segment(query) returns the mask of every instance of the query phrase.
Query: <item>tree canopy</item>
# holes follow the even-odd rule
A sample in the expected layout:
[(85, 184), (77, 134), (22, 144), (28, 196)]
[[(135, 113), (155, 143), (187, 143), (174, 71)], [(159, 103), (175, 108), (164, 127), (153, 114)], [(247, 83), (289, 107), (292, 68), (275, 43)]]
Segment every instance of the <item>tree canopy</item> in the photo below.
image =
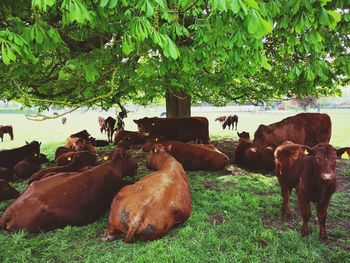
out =
[(339, 92), (339, 87), (349, 83), (350, 61), (349, 57), (350, 43), (350, 3), (346, 0), (323, 0), (319, 1), (299, 0), (211, 0), (205, 1), (123, 0), (4, 0), (0, 4), (0, 42), (1, 48), (0, 77), (0, 99), (19, 101), (26, 106), (39, 106), (41, 110), (48, 106), (64, 107), (99, 106), (107, 109), (116, 103), (132, 102), (145, 105), (165, 95), (165, 91), (172, 92), (183, 91), (190, 95), (193, 101), (206, 101), (220, 106), (230, 101), (245, 102), (259, 102), (281, 97), (321, 95), (325, 96)]

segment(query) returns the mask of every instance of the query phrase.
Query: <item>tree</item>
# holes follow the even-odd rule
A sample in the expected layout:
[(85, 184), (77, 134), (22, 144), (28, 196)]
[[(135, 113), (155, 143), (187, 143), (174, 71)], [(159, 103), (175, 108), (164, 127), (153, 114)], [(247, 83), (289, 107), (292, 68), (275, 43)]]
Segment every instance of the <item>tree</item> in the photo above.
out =
[(319, 94), (325, 96), (339, 92), (339, 87), (349, 82), (350, 63), (349, 58), (350, 7), (348, 1), (273, 0), (269, 1), (255, 0), (166, 1), (162, 0), (21, 0), (15, 1), (5, 0), (0, 3), (0, 38), (1, 50), (0, 77), (0, 99), (19, 101), (29, 107), (38, 105), (40, 110), (49, 106), (77, 108), (83, 106), (98, 106), (107, 109), (118, 103), (122, 104), (129, 101), (145, 105), (161, 97), (166, 97), (168, 116), (190, 115), (190, 103), (199, 100), (221, 105), (231, 101), (256, 103), (295, 94), (310, 95)]

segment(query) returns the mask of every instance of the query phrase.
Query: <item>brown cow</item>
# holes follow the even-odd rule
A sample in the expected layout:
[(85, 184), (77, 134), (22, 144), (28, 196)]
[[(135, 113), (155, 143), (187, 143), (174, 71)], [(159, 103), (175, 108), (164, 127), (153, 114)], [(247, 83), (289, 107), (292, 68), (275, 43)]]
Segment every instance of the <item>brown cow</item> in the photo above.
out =
[(8, 200), (17, 198), (19, 196), (19, 192), (10, 185), (7, 181), (3, 180), (0, 179), (0, 201)]
[(158, 171), (156, 171), (142, 178), (137, 182), (132, 185), (126, 186), (119, 191), (114, 198), (111, 206), (108, 227), (108, 237), (104, 240), (113, 240), (117, 238), (117, 234), (122, 233), (125, 235), (125, 242), (131, 242), (135, 236), (141, 240), (152, 240), (160, 238), (172, 228), (176, 224), (187, 220), (191, 213), (192, 205), (191, 194), (189, 188), (189, 182), (181, 164), (175, 160), (172, 156), (165, 152), (165, 149), (160, 145), (154, 145), (148, 157), (147, 162), (147, 166)]
[(96, 150), (91, 143), (91, 142), (82, 138), (76, 137), (68, 137), (65, 145), (63, 146), (70, 149), (71, 149), (75, 151), (89, 151), (92, 153), (96, 154)]
[(91, 161), (95, 159), (96, 157), (97, 156), (87, 151), (77, 152), (73, 157), (72, 161), (68, 164), (63, 166), (55, 166), (51, 167), (43, 168), (38, 171), (31, 176), (28, 181), (28, 185), (34, 181), (40, 180), (46, 176), (47, 174), (51, 174), (52, 175), (57, 173), (66, 172), (75, 172), (79, 171), (84, 167), (91, 165)]
[(237, 130), (238, 120), (238, 116), (236, 115), (231, 115), (227, 116), (227, 117), (223, 123), (222, 127), (224, 128), (222, 129), (225, 129), (227, 125), (229, 130), (232, 124), (232, 130), (233, 130), (235, 126), (236, 131)]
[(260, 125), (254, 135), (253, 148), (265, 148), (269, 146), (276, 147), (284, 142), (288, 140), (300, 144), (312, 147), (321, 142), (328, 143), (331, 136), (331, 122), (330, 118), (327, 114), (313, 113), (301, 113), (294, 116), (286, 118), (279, 122), (274, 123), (267, 126), (265, 125)]
[(266, 171), (273, 171), (275, 167), (274, 164), (274, 150), (272, 147), (268, 147), (261, 149), (255, 149), (251, 147), (253, 143), (243, 138), (240, 138), (237, 146), (234, 153), (235, 159), (234, 163), (239, 166), (246, 168), (253, 171), (265, 170)]
[(208, 122), (207, 118), (203, 117), (194, 117), (172, 118), (160, 118), (156, 117), (150, 118), (146, 117), (142, 119), (134, 120), (134, 121), (138, 126), (139, 131), (144, 135), (149, 137), (152, 140), (156, 138), (163, 140), (176, 140), (186, 142), (188, 142), (192, 140), (200, 143), (209, 144), (209, 137)]
[(100, 128), (100, 129), (101, 134), (104, 130), (105, 134), (107, 132), (105, 118), (104, 118), (100, 116), (98, 117), (98, 121)]
[(211, 144), (207, 145), (197, 144), (189, 144), (177, 141), (172, 141), (168, 141), (154, 142), (149, 142), (144, 145), (143, 150), (148, 151), (150, 150), (153, 144), (158, 143), (163, 145), (164, 149), (174, 157), (177, 161), (181, 163), (184, 169), (193, 171), (196, 170), (205, 170), (214, 171), (223, 169), (229, 161), (228, 157), (224, 154), (218, 150)]
[(309, 234), (308, 222), (311, 215), (310, 201), (317, 204), (317, 217), (319, 222), (320, 236), (321, 240), (326, 240), (327, 236), (325, 227), (327, 212), (331, 197), (335, 191), (337, 186), (336, 175), (336, 149), (328, 143), (322, 143), (318, 144), (311, 149), (307, 146), (292, 143), (288, 141), (276, 148), (275, 154), (276, 174), (280, 183), (283, 200), (282, 211), (288, 217), (292, 216), (288, 203), (292, 188), (296, 188), (297, 195), (303, 220), (303, 225), (301, 229), (301, 233), (304, 237)]
[(22, 179), (27, 179), (29, 178), (36, 172), (41, 168), (40, 165), (49, 161), (46, 156), (47, 155), (41, 154), (38, 155), (33, 157), (27, 158), (19, 162), (15, 165), (13, 169), (15, 177), (15, 178)]
[(238, 137), (243, 139), (250, 140), (250, 136), (249, 132), (244, 131), (240, 133), (238, 131), (237, 133)]
[(3, 126), (4, 125), (0, 125), (0, 137), (3, 142), (3, 135), (6, 133), (8, 133), (12, 141), (14, 139), (13, 128), (11, 125), (7, 125)]
[(123, 185), (122, 180), (123, 176), (131, 176), (135, 175), (137, 165), (131, 160), (129, 155), (123, 152), (115, 152), (113, 158), (94, 168), (82, 173), (62, 173), (30, 184), (17, 200), (10, 205), (6, 210), (0, 219), (0, 227), (9, 231), (18, 231), (24, 229), (31, 233), (36, 233), (42, 231), (48, 231), (70, 225), (80, 226), (94, 222), (108, 209), (115, 194)]
[(97, 155), (92, 153), (88, 151), (76, 151), (78, 152), (73, 151), (72, 152), (68, 152), (64, 153), (58, 157), (55, 161), (57, 166), (62, 166), (67, 165), (72, 162), (73, 159), (75, 159), (75, 156), (80, 155), (80, 157), (82, 161), (85, 165), (95, 165), (97, 161)]
[(219, 121), (221, 123), (225, 121), (226, 120), (226, 116), (220, 116), (216, 118), (215, 117), (215, 121)]
[(117, 145), (122, 140), (123, 140), (129, 143), (130, 145), (135, 144), (144, 144), (146, 141), (145, 137), (139, 132), (123, 130), (119, 130), (115, 135), (114, 140), (114, 144)]

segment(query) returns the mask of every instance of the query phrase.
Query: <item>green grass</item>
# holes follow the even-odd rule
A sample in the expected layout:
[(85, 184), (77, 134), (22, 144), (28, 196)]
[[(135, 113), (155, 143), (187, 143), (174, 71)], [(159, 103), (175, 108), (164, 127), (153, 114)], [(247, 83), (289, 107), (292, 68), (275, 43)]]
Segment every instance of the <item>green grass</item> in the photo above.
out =
[[(350, 198), (349, 189), (350, 161), (341, 161), (342, 189), (333, 195), (329, 211), (327, 229), (330, 240), (324, 243), (319, 240), (319, 230), (315, 219), (316, 212), (313, 207), (313, 219), (310, 224), (312, 231), (310, 237), (302, 238), (298, 232), (302, 224), (294, 191), (291, 199), (294, 216), (292, 221), (285, 220), (280, 214), (281, 198), (278, 182), (272, 174), (250, 173), (230, 165), (225, 170), (217, 172), (188, 172), (193, 202), (192, 216), (183, 224), (173, 229), (160, 240), (127, 244), (121, 241), (105, 243), (99, 239), (105, 233), (108, 220), (108, 212), (95, 223), (81, 227), (68, 227), (45, 233), (32, 235), (25, 232), (11, 233), (0, 231), (0, 262), (206, 262), (350, 262), (350, 235), (349, 231), (350, 213)], [(16, 140), (20, 140), (25, 127), (27, 140), (37, 138), (43, 142), (42, 151), (52, 159), (56, 147), (62, 144), (69, 134), (85, 127), (95, 136), (99, 135), (97, 119), (97, 114), (87, 116), (70, 116), (66, 126), (51, 121), (50, 125), (43, 123), (35, 123), (27, 124), (19, 122)], [(285, 116), (280, 115), (274, 116), (261, 114), (253, 115), (245, 112), (242, 116), (238, 129), (251, 131), (258, 123), (271, 123)], [(333, 118), (333, 140), (341, 145), (349, 145), (349, 122), (344, 121), (344, 116), (336, 114)], [(229, 140), (236, 139), (232, 131), (222, 131), (218, 123), (211, 121), (211, 138), (217, 140)], [(140, 164), (137, 177), (142, 177), (150, 172)], [(135, 114), (128, 117), (127, 128), (134, 130), (131, 119), (141, 117)], [(27, 183), (22, 181), (12, 184), (23, 192)], [(0, 202), (0, 214), (12, 202)], [(11, 146), (18, 142), (5, 141), (4, 145)], [(211, 120), (219, 114), (210, 113), (207, 117)]]

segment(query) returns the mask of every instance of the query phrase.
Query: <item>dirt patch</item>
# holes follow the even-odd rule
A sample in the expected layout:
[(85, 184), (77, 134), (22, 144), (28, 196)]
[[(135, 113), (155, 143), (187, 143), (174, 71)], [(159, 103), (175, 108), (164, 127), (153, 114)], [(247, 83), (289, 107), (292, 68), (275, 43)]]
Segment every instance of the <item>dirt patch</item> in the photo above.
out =
[(209, 222), (213, 225), (218, 225), (225, 224), (226, 222), (226, 221), (222, 215), (216, 213), (211, 215), (210, 215), (208, 219), (209, 219)]

